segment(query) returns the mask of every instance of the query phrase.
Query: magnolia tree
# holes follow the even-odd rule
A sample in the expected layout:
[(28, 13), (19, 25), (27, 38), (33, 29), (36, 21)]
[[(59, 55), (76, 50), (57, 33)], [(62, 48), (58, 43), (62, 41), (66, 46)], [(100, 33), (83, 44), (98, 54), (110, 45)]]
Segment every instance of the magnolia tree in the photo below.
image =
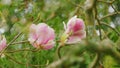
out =
[[(1, 67), (7, 67), (9, 68), (18, 66), (18, 68), (24, 67), (25, 68), (35, 68), (33, 67), (42, 68), (112, 68), (117, 67), (119, 68), (120, 60), (120, 49), (119, 45), (120, 41), (120, 33), (119, 14), (120, 14), (119, 10), (119, 5), (120, 1), (112, 0), (105, 0), (107, 1), (101, 0), (83, 0), (77, 1), (68, 0), (64, 1), (64, 0), (59, 1), (55, 0), (51, 1), (47, 0), (40, 1), (34, 0), (36, 1), (18, 1), (6, 0), (2, 0), (1, 3), (2, 7), (0, 7), (0, 16), (1, 20), (0, 20), (2, 27), (1, 25), (0, 31), (1, 35), (0, 36), (0, 63)], [(23, 8), (18, 8), (21, 7), (17, 4), (23, 5), (19, 3), (24, 3)], [(60, 11), (66, 11), (66, 13), (62, 12)], [(62, 5), (67, 5), (63, 7)], [(39, 6), (41, 6), (40, 9), (39, 8), (38, 10)], [(63, 10), (65, 9), (63, 8), (67, 9), (69, 10)], [(54, 4), (55, 6), (52, 5)], [(11, 7), (13, 8), (8, 8)], [(69, 12), (67, 11), (70, 10)], [(66, 21), (68, 22), (63, 22)]]

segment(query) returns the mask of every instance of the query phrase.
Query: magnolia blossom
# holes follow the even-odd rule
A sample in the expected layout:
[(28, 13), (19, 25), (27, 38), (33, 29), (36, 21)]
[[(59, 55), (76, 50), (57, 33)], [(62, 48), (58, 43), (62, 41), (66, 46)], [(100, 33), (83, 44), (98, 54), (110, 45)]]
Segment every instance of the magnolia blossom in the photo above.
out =
[(53, 29), (46, 24), (44, 23), (40, 23), (37, 25), (33, 24), (30, 26), (30, 30), (29, 39), (28, 38), (29, 41), (35, 48), (47, 50), (53, 48), (54, 44), (55, 44), (54, 40), (55, 38), (55, 34)]
[(72, 17), (68, 22), (66, 26), (64, 23), (65, 32), (66, 36), (68, 36), (67, 44), (68, 43), (75, 43), (81, 41), (81, 39), (85, 38), (86, 36), (85, 28), (84, 21), (81, 19), (77, 18), (77, 16)]
[(6, 38), (4, 36), (0, 35), (0, 51), (1, 51), (7, 46), (6, 42)]

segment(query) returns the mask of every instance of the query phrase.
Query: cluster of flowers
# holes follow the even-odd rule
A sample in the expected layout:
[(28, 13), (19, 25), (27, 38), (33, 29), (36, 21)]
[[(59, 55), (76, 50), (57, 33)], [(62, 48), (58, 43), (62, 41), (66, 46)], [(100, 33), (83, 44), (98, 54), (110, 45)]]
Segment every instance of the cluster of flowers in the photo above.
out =
[[(30, 29), (29, 37), (28, 40), (32, 46), (38, 49), (40, 49), (47, 50), (53, 48), (55, 44), (55, 33), (54, 29), (47, 25), (48, 24), (42, 23), (37, 24), (39, 25), (31, 24)], [(65, 22), (64, 25), (65, 31), (61, 37), (61, 40), (60, 40), (62, 44), (67, 43), (72, 44), (70, 43), (75, 43), (81, 41), (81, 39), (85, 38), (86, 36), (84, 21), (81, 19), (77, 18), (77, 16), (72, 17), (68, 22), (66, 26)], [(0, 36), (0, 51), (3, 49), (7, 46), (6, 43), (6, 38), (4, 36)]]

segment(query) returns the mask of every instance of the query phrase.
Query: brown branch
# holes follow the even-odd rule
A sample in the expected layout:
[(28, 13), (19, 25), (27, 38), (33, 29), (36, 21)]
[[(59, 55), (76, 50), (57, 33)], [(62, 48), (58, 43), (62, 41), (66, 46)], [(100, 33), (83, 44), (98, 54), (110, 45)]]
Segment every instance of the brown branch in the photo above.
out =
[[(92, 41), (92, 40), (85, 40), (85, 41), (81, 41), (81, 43), (78, 43), (78, 44), (71, 44), (71, 45), (74, 45), (74, 47), (72, 51), (81, 52), (82, 49), (84, 48), (86, 51), (89, 51), (89, 52), (100, 53), (101, 54), (101, 53), (106, 55), (109, 55), (112, 56), (113, 58), (115, 58), (116, 61), (119, 63), (120, 63), (119, 59), (120, 60), (120, 53), (116, 50), (116, 48), (114, 47), (116, 45), (111, 41), (109, 39), (106, 39), (102, 41), (98, 41), (97, 43), (96, 41)], [(68, 44), (65, 44), (68, 45)], [(70, 45), (70, 44), (69, 44)], [(76, 46), (76, 47), (75, 47)]]
[(99, 56), (100, 58), (99, 54), (96, 54), (95, 58), (94, 59), (88, 67), (89, 68), (96, 68), (96, 66), (99, 61)]
[(14, 37), (12, 41), (10, 41), (4, 49), (0, 52), (0, 57), (2, 54), (9, 46), (10, 45), (23, 33), (21, 32), (19, 33)]
[(89, 40), (90, 37), (91, 39), (93, 35), (95, 30), (95, 19), (93, 11), (93, 9), (97, 0), (86, 0), (85, 3), (84, 7), (85, 13), (85, 17), (86, 21), (85, 19), (86, 31), (86, 35)]
[(8, 51), (4, 53), (12, 53), (24, 51), (28, 51), (35, 52), (40, 51), (38, 49), (32, 50), (34, 49), (18, 49), (20, 50)]
[(23, 63), (18, 61), (12, 57), (7, 54), (4, 55), (6, 56), (11, 60), (16, 63), (22, 65), (26, 65), (36, 67), (47, 66), (48, 65), (48, 61), (45, 65), (36, 65)]
[(39, 12), (37, 17), (33, 22), (33, 23), (38, 22), (40, 19), (40, 14)]
[(118, 10), (112, 5), (114, 4), (111, 4), (111, 6), (115, 11), (116, 12), (119, 14)]
[(60, 51), (63, 46), (59, 45), (57, 49), (57, 54), (59, 58), (60, 60), (61, 58), (61, 56)]
[(120, 32), (116, 30), (116, 29), (105, 23), (101, 23), (101, 25), (104, 25), (108, 27), (117, 33), (118, 36), (120, 36)]
[(47, 68), (56, 68), (60, 67), (63, 63), (64, 61), (68, 60), (68, 57), (62, 57), (64, 58), (60, 59), (59, 60), (54, 62), (47, 66)]
[(115, 12), (104, 16), (98, 19), (101, 20), (108, 17), (118, 14), (120, 14), (120, 10), (119, 12)]
[[(60, 60), (62, 57), (61, 57), (61, 50), (63, 47), (65, 47), (65, 46), (70, 46), (70, 45), (59, 45), (57, 49), (57, 54)], [(67, 43), (66, 43), (67, 44)], [(72, 45), (71, 45), (72, 46)]]
[(25, 41), (15, 42), (11, 43), (11, 45), (19, 44), (28, 43), (30, 41), (26, 40)]
[(68, 0), (67, 1), (76, 7), (80, 7), (78, 8), (83, 9), (83, 6), (81, 6), (75, 3), (72, 2), (74, 1)]
[(94, 8), (95, 10), (94, 9), (95, 13), (95, 20), (96, 18), (98, 25), (99, 23), (99, 30), (100, 36), (100, 40), (102, 40), (102, 36), (101, 27), (101, 23), (98, 17), (97, 6), (96, 4), (98, 3), (96, 3)]
[[(13, 40), (8, 43), (7, 46), (11, 45), (21, 34), (22, 36), (22, 32), (18, 33), (13, 39)], [(6, 46), (6, 48), (7, 48), (7, 47)]]
[(111, 4), (115, 2), (115, 0), (110, 1), (98, 0), (98, 2), (106, 3), (107, 4)]
[[(106, 39), (101, 41), (96, 42), (95, 40), (83, 40), (79, 43), (73, 44), (65, 44), (69, 46), (72, 45), (73, 45), (72, 49), (68, 52), (68, 54), (64, 56), (60, 59), (58, 61), (54, 62), (47, 67), (48, 68), (64, 68), (62, 67), (67, 66), (69, 63), (69, 66), (72, 66), (72, 63), (75, 63), (73, 62), (71, 62), (71, 60), (76, 62), (76, 59), (74, 59), (78, 57), (80, 58), (83, 56), (80, 56), (81, 52), (86, 51), (93, 53), (96, 53), (94, 54), (98, 53), (99, 55), (96, 55), (96, 56), (91, 64), (93, 65), (89, 66), (89, 67), (93, 68), (96, 67), (96, 64), (99, 63), (100, 57), (100, 54), (104, 55), (102, 56), (108, 55), (112, 56), (118, 63), (120, 63), (119, 59), (120, 61), (120, 53), (116, 50), (114, 46), (115, 46), (113, 42), (108, 39)], [(86, 62), (84, 61), (86, 60), (82, 60), (82, 63)], [(85, 59), (84, 57), (83, 59)], [(67, 62), (67, 65), (66, 64)]]
[[(47, 66), (47, 68), (67, 68), (65, 67), (70, 68), (72, 68), (69, 66), (72, 66), (76, 64), (82, 64), (83, 63), (85, 59), (83, 57), (69, 56), (65, 56), (63, 57), (57, 61), (54, 62)], [(80, 66), (79, 68), (81, 68)]]

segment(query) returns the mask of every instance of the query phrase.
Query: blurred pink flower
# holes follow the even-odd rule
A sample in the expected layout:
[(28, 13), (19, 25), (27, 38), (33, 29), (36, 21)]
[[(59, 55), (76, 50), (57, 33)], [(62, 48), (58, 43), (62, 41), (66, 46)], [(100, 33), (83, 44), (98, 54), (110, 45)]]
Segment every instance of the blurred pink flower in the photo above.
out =
[(6, 42), (6, 38), (4, 36), (0, 35), (0, 51), (1, 51), (7, 46)]
[(54, 40), (55, 38), (55, 34), (53, 29), (46, 24), (44, 23), (40, 23), (37, 25), (33, 24), (30, 26), (30, 30), (29, 39), (28, 38), (29, 41), (35, 48), (47, 50), (53, 48), (55, 44)]
[(86, 36), (85, 28), (84, 21), (82, 19), (78, 18), (76, 17), (78, 16), (75, 16), (73, 17), (68, 21), (67, 26), (64, 24), (65, 32), (66, 35), (67, 33), (69, 37), (68, 38), (67, 43), (75, 43), (81, 41), (81, 39), (85, 38)]

